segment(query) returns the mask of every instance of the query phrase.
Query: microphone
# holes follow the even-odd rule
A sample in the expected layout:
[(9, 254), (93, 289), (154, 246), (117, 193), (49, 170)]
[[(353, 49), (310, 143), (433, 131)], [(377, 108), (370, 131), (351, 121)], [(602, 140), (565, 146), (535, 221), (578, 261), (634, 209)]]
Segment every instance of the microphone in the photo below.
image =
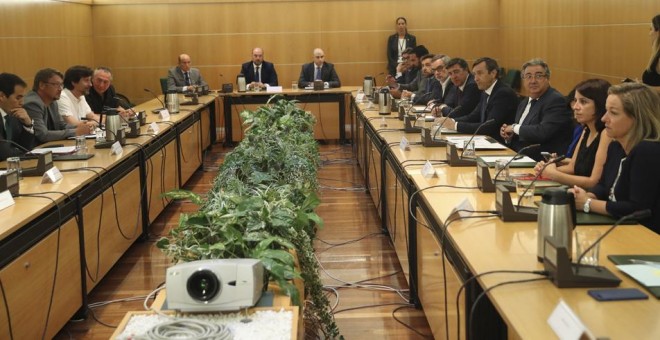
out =
[(517, 209), (520, 210), (522, 201), (521, 197), (524, 197), (531, 187), (538, 179), (547, 166), (560, 162), (567, 157), (564, 155), (552, 159), (545, 164), (539, 172), (532, 180), (518, 198)]
[(581, 261), (586, 254), (590, 251), (597, 245), (610, 233), (619, 225), (625, 221), (630, 220), (641, 220), (649, 217), (653, 214), (650, 209), (646, 209), (638, 211), (629, 214), (624, 216), (619, 219), (604, 233), (595, 241), (580, 254), (576, 262), (578, 266), (575, 273), (579, 270)]
[(540, 147), (540, 144), (532, 144), (522, 148), (508, 161), (507, 162), (504, 167), (497, 172), (494, 177), (494, 181), (497, 181), (497, 179), (501, 172), (509, 166), (514, 160), (518, 159), (523, 155), (522, 152), (532, 148)]
[(30, 153), (32, 151), (13, 141), (4, 139), (0, 139), (0, 142), (2, 142), (14, 145), (15, 146), (26, 153)]
[(163, 102), (154, 92), (147, 88), (144, 88), (144, 91), (150, 93), (153, 97), (159, 101), (162, 106), (161, 108), (155, 109), (151, 111), (153, 112), (158, 112), (166, 109), (166, 105)]
[(470, 138), (464, 145), (463, 149), (461, 153), (460, 158), (463, 158), (464, 153), (467, 148), (467, 144), (468, 146), (476, 136), (478, 132), (482, 127), (490, 125), (494, 123), (495, 121), (495, 119), (491, 119), (489, 120), (488, 120), (479, 125), (473, 134)]
[[(432, 137), (433, 140), (435, 140), (438, 133), (441, 129), (444, 124), (445, 121), (454, 113), (461, 109), (461, 106), (459, 105), (450, 111), (444, 118), (440, 124), (440, 126), (435, 132)], [(437, 103), (432, 106), (435, 107), (442, 104), (443, 103)]]
[[(428, 91), (430, 92), (427, 92), (419, 96), (420, 97), (414, 100), (416, 100), (421, 101), (423, 97), (424, 98), (428, 96), (428, 95), (432, 94), (432, 91)], [(425, 110), (429, 108), (430, 105), (427, 103), (426, 107), (425, 105)]]

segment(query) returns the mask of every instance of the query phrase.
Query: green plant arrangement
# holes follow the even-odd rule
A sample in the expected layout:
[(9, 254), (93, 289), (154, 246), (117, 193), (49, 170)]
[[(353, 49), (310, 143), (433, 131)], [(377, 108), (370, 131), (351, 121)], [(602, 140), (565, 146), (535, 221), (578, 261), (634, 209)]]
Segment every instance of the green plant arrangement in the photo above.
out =
[[(295, 102), (275, 96), (270, 99), (268, 104), (254, 111), (245, 111), (241, 113), (246, 129), (244, 140), (230, 153), (226, 156), (211, 191), (204, 197), (181, 189), (166, 194), (169, 198), (189, 200), (201, 207), (198, 212), (181, 215), (178, 227), (172, 230), (168, 237), (160, 239), (157, 246), (176, 262), (218, 258), (259, 258), (263, 263), (269, 275), (295, 303), (300, 305), (303, 298), (307, 301), (303, 307), (306, 334), (323, 338), (336, 338), (340, 337), (321, 281), (312, 243), (317, 228), (322, 227), (322, 220), (314, 211), (320, 202), (316, 193), (318, 186), (317, 174), (320, 160), (317, 144), (312, 135), (315, 118), (297, 106)], [(300, 277), (304, 280), (305, 296), (300, 298), (291, 280)], [(301, 272), (295, 271), (294, 258), (289, 250), (296, 250)]]

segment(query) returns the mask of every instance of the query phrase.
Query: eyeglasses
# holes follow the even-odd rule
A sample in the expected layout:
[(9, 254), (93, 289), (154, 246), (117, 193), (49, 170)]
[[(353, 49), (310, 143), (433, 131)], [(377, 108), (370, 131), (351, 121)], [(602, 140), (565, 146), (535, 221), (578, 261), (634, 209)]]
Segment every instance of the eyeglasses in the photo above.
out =
[(437, 68), (433, 68), (431, 69), (433, 72), (440, 71), (444, 70), (444, 66), (438, 66)]
[(64, 84), (62, 83), (57, 83), (47, 82), (45, 83), (54, 87), (62, 89), (64, 88)]
[(533, 78), (536, 80), (540, 80), (547, 77), (547, 74), (539, 73), (535, 73), (537, 74), (523, 74), (521, 78), (525, 80), (529, 80)]

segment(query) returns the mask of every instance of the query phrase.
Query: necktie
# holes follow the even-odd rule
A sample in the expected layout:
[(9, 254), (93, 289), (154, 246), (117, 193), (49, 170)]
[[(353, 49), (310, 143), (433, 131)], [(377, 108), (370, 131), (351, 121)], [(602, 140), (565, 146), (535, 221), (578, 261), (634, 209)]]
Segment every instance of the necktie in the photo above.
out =
[(191, 84), (190, 78), (189, 76), (189, 72), (184, 72), (184, 78), (185, 86), (190, 86)]
[(462, 94), (463, 96), (463, 92), (459, 87), (457, 94), (457, 106), (461, 104)]
[(256, 69), (255, 74), (255, 78), (256, 82), (261, 82), (259, 70), (260, 66), (257, 66)]
[(4, 117), (0, 117), (0, 138), (7, 139), (5, 140), (10, 140), (9, 134), (5, 128)]
[(321, 75), (321, 67), (318, 67), (317, 65), (316, 69), (316, 73), (315, 80), (322, 80)]
[(484, 92), (482, 95), (481, 100), (480, 106), (481, 108), (481, 122), (485, 122), (486, 120), (486, 111), (487, 103), (489, 96), (489, 95)]
[(533, 99), (529, 101), (523, 113), (519, 122), (520, 125), (524, 125), (523, 124), (526, 118), (536, 102), (537, 102), (537, 99)]

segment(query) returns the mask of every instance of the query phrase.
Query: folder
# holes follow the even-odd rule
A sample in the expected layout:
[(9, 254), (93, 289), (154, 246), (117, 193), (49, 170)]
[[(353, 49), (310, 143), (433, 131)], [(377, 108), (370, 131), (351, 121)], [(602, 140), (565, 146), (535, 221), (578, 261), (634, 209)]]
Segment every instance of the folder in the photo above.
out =
[[(648, 261), (655, 262), (660, 262), (660, 255), (608, 255), (608, 259), (612, 262), (618, 265), (629, 265), (634, 264), (630, 259), (635, 259)], [(626, 274), (638, 283), (643, 287), (650, 293), (656, 297), (656, 299), (660, 299), (660, 286), (647, 286), (643, 284), (634, 276), (630, 275), (627, 272)], [(649, 270), (654, 270), (653, 267), (649, 267)]]

